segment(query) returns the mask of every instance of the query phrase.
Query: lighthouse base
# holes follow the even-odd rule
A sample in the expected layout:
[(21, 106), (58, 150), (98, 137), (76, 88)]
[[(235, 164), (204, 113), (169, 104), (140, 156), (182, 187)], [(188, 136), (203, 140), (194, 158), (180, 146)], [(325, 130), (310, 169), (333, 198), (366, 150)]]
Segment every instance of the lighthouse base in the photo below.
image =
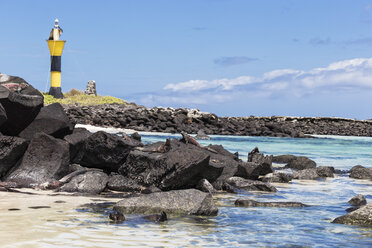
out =
[(63, 97), (63, 96), (62, 92), (61, 87), (50, 87), (49, 94), (50, 95), (51, 95), (55, 98), (57, 98), (62, 99)]

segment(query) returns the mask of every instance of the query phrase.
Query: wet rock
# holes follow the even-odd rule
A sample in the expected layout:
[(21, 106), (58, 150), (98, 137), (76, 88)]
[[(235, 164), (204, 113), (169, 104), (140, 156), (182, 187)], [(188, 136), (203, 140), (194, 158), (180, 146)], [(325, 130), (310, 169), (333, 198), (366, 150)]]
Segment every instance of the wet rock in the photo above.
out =
[(16, 136), (31, 123), (37, 115), (43, 105), (43, 98), (42, 94), (23, 79), (15, 76), (10, 76), (0, 73), (0, 103), (5, 110), (7, 118), (5, 122), (0, 126), (0, 132), (5, 135)]
[(235, 206), (244, 207), (275, 207), (279, 208), (296, 207), (307, 207), (309, 206), (299, 202), (260, 202), (248, 199), (237, 199), (235, 202)]
[(88, 171), (83, 174), (78, 175), (71, 179), (71, 181), (59, 188), (59, 191), (70, 192), (77, 192), (82, 193), (97, 194), (101, 193), (106, 187), (108, 180), (108, 175), (103, 172), (99, 171)]
[(304, 156), (299, 156), (294, 159), (289, 161), (287, 165), (284, 167), (297, 170), (301, 170), (315, 168), (316, 166), (316, 162)]
[(258, 164), (260, 166), (255, 170), (259, 169), (259, 175), (266, 175), (266, 174), (274, 172), (272, 165), (272, 160), (273, 156), (265, 156), (264, 154), (260, 153), (258, 148), (256, 146), (248, 155), (248, 162), (250, 162)]
[(22, 157), (26, 150), (28, 146), (28, 142), (24, 139), (16, 137), (6, 136), (0, 136), (0, 178), (4, 176), (12, 167), (16, 165), (16, 164)]
[(360, 207), (360, 208), (345, 215), (338, 217), (331, 222), (333, 223), (344, 224), (351, 225), (355, 225), (365, 227), (372, 227), (372, 204), (367, 204), (367, 205)]
[(141, 142), (141, 137), (139, 133), (137, 132), (133, 132), (135, 133), (132, 133), (130, 137), (133, 139)]
[(144, 188), (144, 187), (140, 185), (135, 181), (131, 179), (125, 177), (121, 175), (115, 174), (111, 174), (108, 180), (107, 188), (114, 191), (127, 192), (141, 192)]
[(272, 192), (276, 192), (277, 190), (276, 188), (268, 183), (263, 182), (259, 181), (255, 181), (238, 177), (230, 177), (232, 178), (228, 178), (225, 182), (230, 185), (238, 189), (244, 190), (247, 191), (259, 191)]
[(201, 180), (200, 180), (196, 187), (196, 189), (198, 189), (204, 192), (208, 193), (213, 194), (217, 192), (216, 189), (215, 190), (213, 186), (207, 179), (203, 179)]
[(349, 177), (351, 178), (360, 179), (368, 179), (372, 180), (372, 168), (366, 168), (360, 165), (355, 165), (357, 166), (352, 167), (349, 172), (350, 173)]
[(114, 210), (126, 214), (154, 214), (163, 211), (169, 214), (188, 215), (195, 215), (216, 216), (218, 212), (217, 208), (214, 204), (212, 196), (208, 194), (195, 189), (188, 189), (186, 190), (176, 190), (165, 192), (159, 192), (127, 198), (120, 201), (114, 206)]
[(62, 138), (67, 135), (72, 133), (74, 126), (69, 119), (65, 113), (63, 107), (58, 103), (54, 103), (49, 105), (42, 108), (36, 117), (19, 135), (21, 137), (26, 139), (30, 139), (37, 133), (42, 132), (57, 138)]
[(334, 177), (334, 171), (335, 171), (334, 167), (324, 166), (318, 166), (320, 167), (316, 167), (316, 171), (319, 177)]
[(257, 180), (260, 176), (268, 174), (273, 172), (273, 169), (271, 164), (266, 162), (261, 163), (253, 162), (249, 162), (243, 163), (245, 162), (240, 162), (238, 166), (237, 172), (236, 172), (234, 176), (241, 177), (247, 179)]
[(198, 134), (194, 137), (197, 139), (200, 140), (210, 140), (211, 138), (207, 135), (206, 134), (204, 131), (205, 130), (200, 129), (197, 133)]
[(102, 131), (99, 131), (89, 136), (89, 138), (85, 140), (84, 144), (76, 156), (80, 158), (80, 161), (74, 161), (84, 166), (103, 169), (109, 171), (117, 171), (119, 168), (125, 161), (130, 151), (140, 144), (136, 142), (131, 142), (127, 141), (116, 135), (107, 133)]
[(33, 183), (38, 183), (38, 184), (60, 179), (65, 175), (68, 174), (69, 166), (69, 146), (67, 142), (42, 133), (37, 133), (31, 141), (27, 149), (19, 166), (4, 178), (8, 181), (13, 181), (28, 187)]
[(364, 195), (358, 194), (348, 201), (349, 204), (353, 206), (357, 206), (366, 205), (367, 203), (366, 199)]
[(278, 156), (273, 156), (273, 158), (272, 162), (276, 163), (280, 163), (287, 164), (293, 160), (295, 160), (297, 157), (293, 155), (280, 155)]
[[(85, 140), (89, 138), (92, 133), (87, 130), (88, 129), (82, 128), (74, 128), (73, 133), (64, 137), (64, 140), (68, 142), (69, 144), (70, 158), (70, 162), (73, 163), (79, 162), (82, 159), (76, 156), (83, 147), (84, 145)], [(82, 156), (83, 154), (84, 153), (79, 154)]]
[(293, 179), (306, 180), (316, 180), (320, 177), (317, 172), (316, 168), (311, 168), (313, 169), (304, 169), (299, 171), (295, 171), (293, 174)]
[(286, 183), (290, 182), (293, 178), (293, 176), (289, 174), (278, 172), (273, 172), (275, 173), (270, 173), (264, 176), (262, 179), (263, 182), (276, 183)]

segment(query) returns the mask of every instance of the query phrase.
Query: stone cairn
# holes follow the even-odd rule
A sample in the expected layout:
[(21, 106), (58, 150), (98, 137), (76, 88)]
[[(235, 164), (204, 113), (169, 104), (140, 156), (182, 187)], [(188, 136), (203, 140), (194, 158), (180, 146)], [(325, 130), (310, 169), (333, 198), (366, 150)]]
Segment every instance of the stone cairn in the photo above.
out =
[(95, 96), (97, 95), (96, 90), (96, 84), (94, 80), (92, 80), (88, 81), (88, 83), (86, 89), (84, 93), (87, 95), (95, 95)]

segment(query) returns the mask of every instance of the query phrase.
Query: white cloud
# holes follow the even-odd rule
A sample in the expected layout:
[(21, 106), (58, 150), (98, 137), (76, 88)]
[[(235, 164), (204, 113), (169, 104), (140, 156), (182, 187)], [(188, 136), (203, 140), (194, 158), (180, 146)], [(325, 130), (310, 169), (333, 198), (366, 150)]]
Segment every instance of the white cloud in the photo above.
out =
[(265, 91), (272, 94), (289, 89), (297, 95), (303, 95), (315, 92), (315, 90), (319, 91), (340, 90), (352, 87), (355, 89), (366, 88), (372, 88), (372, 58), (358, 58), (354, 59), (335, 62), (326, 67), (316, 68), (307, 71), (303, 71), (291, 69), (276, 70), (265, 73), (260, 77), (242, 76), (230, 79), (200, 80), (192, 80), (176, 84), (169, 84), (163, 89), (175, 92), (198, 92), (204, 90), (213, 90), (218, 92), (231, 91)]
[(331, 63), (325, 67), (315, 68), (307, 71), (291, 69), (283, 69), (270, 71), (265, 73), (260, 77), (246, 76), (242, 76), (234, 78), (225, 78), (210, 80), (201, 80), (197, 79), (179, 83), (169, 84), (164, 87), (162, 91), (150, 93), (142, 96), (139, 102), (146, 105), (187, 106), (212, 105), (216, 103), (232, 102), (237, 103), (246, 99), (276, 97), (287, 97), (291, 98), (323, 94), (332, 94), (340, 92), (344, 93), (353, 92), (363, 92), (367, 90), (372, 90), (372, 58), (358, 58)]

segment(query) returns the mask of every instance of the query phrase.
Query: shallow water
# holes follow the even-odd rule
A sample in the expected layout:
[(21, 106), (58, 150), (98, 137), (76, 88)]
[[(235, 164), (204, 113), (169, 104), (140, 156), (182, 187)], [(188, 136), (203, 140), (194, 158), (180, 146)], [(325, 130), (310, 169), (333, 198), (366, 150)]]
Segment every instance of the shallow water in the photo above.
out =
[[(372, 202), (372, 181), (350, 179), (347, 175), (343, 175), (318, 181), (295, 180), (289, 184), (274, 184), (279, 191), (275, 193), (263, 193), (241, 192), (237, 194), (219, 194), (215, 196), (215, 201), (219, 208), (218, 216), (210, 218), (179, 217), (171, 216), (167, 222), (160, 224), (149, 222), (136, 215), (127, 216), (128, 221), (118, 224), (112, 224), (107, 217), (112, 204), (119, 199), (101, 199), (89, 197), (74, 197), (67, 195), (48, 196), (53, 192), (38, 192), (34, 195), (0, 192), (0, 247), (124, 247), (128, 246), (149, 247), (315, 247), (372, 247), (372, 229), (330, 223), (335, 217), (345, 214), (345, 210), (348, 206), (347, 201), (355, 195), (360, 193), (367, 196), (367, 201)], [(238, 151), (242, 159), (246, 159), (247, 153), (257, 145), (265, 154), (285, 154), (306, 155), (315, 160), (318, 165), (328, 165), (340, 169), (348, 169), (357, 164), (372, 166), (372, 138), (348, 137), (324, 137), (317, 139), (302, 139), (255, 137), (212, 136), (213, 140), (201, 142), (205, 144), (221, 144), (232, 152)], [(234, 201), (238, 198), (248, 198), (263, 201), (298, 201), (312, 206), (306, 208), (244, 208), (234, 207)], [(153, 142), (163, 140), (170, 135), (143, 133), (143, 142)], [(97, 211), (81, 204), (104, 205)], [(51, 208), (28, 208), (33, 206), (48, 206)], [(20, 210), (8, 211), (12, 208), (19, 208)]]

